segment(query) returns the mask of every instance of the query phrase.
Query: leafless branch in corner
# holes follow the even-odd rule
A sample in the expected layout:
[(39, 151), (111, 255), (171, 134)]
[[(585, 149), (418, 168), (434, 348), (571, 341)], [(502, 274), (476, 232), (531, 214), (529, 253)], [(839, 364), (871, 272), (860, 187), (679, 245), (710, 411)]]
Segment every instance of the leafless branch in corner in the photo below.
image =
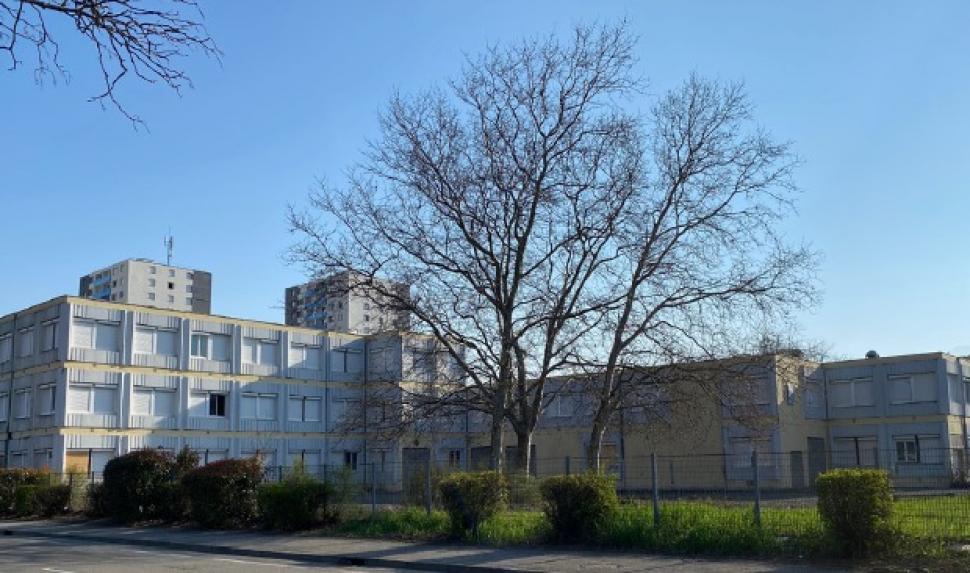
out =
[(67, 78), (69, 73), (61, 64), (60, 45), (53, 35), (48, 20), (56, 17), (71, 22), (76, 31), (89, 41), (96, 51), (99, 69), (103, 79), (103, 90), (89, 99), (103, 105), (107, 101), (135, 124), (144, 123), (123, 105), (116, 92), (122, 81), (133, 76), (151, 84), (161, 82), (179, 93), (186, 86), (191, 87), (191, 81), (178, 62), (194, 49), (218, 60), (221, 53), (201, 22), (204, 16), (195, 0), (163, 0), (148, 4), (134, 0), (0, 0), (0, 50), (7, 53), (10, 70), (17, 70), (27, 57), (33, 60), (37, 80)]

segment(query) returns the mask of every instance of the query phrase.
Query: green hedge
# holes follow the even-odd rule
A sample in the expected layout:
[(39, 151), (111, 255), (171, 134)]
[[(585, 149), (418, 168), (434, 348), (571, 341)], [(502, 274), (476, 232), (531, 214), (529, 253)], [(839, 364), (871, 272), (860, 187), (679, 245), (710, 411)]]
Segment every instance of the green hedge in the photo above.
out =
[(333, 489), (330, 485), (305, 476), (292, 476), (279, 483), (261, 485), (258, 491), (258, 503), (261, 522), (270, 529), (293, 530), (306, 529), (330, 520), (332, 515), (328, 508), (332, 500)]
[(439, 487), (442, 503), (449, 516), (453, 535), (462, 537), (470, 533), (476, 537), (481, 523), (492, 517), (507, 505), (509, 485), (505, 476), (499, 472), (483, 471), (484, 472), (455, 473), (443, 478), (439, 483)]
[(21, 517), (36, 516), (50, 517), (68, 512), (71, 498), (71, 487), (67, 485), (22, 485), (15, 490), (14, 499), (14, 513)]
[(254, 523), (258, 515), (258, 488), (262, 480), (262, 468), (258, 458), (221, 460), (192, 470), (185, 475), (182, 481), (188, 498), (191, 518), (201, 526), (216, 528), (226, 528), (241, 527)]
[(607, 526), (615, 517), (620, 507), (613, 477), (591, 472), (583, 474), (551, 477), (542, 481), (540, 488), (543, 501), (543, 510), (552, 528), (554, 537), (560, 542), (586, 542), (597, 541)]
[(170, 501), (166, 488), (178, 479), (175, 456), (168, 452), (156, 449), (142, 449), (111, 459), (106, 465), (104, 471), (104, 504), (108, 514), (113, 518), (126, 522), (167, 517)]
[(14, 469), (0, 469), (0, 515), (16, 515), (16, 489), (22, 486), (37, 485), (47, 485), (52, 481), (48, 470), (22, 469), (16, 468)]
[(846, 554), (858, 556), (869, 552), (875, 545), (884, 541), (889, 533), (893, 502), (891, 488), (887, 473), (881, 470), (859, 469), (840, 469), (827, 472), (818, 476), (816, 483), (818, 495), (818, 509), (823, 524), (832, 541), (841, 546)]

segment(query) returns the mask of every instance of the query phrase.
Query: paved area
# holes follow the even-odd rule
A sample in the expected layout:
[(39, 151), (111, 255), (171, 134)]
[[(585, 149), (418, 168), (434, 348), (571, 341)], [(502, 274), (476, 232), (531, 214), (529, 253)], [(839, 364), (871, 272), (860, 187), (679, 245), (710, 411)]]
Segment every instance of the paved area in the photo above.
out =
[[(97, 522), (0, 522), (4, 548), (32, 543), (39, 539), (61, 542), (65, 550), (87, 551), (92, 547), (111, 564), (119, 546), (150, 551), (156, 560), (170, 554), (207, 553), (221, 558), (247, 561), (278, 560), (301, 566), (364, 566), (374, 568), (481, 573), (501, 571), (567, 573), (608, 572), (613, 573), (654, 572), (743, 573), (802, 573), (812, 571), (834, 571), (810, 565), (781, 562), (742, 560), (711, 560), (612, 552), (585, 552), (543, 548), (510, 549), (325, 537), (314, 535), (287, 535), (249, 532), (206, 531), (175, 527), (123, 527)], [(52, 559), (47, 572), (68, 571), (79, 573), (85, 569), (71, 568), (68, 563)], [(220, 564), (211, 557), (202, 564), (215, 567)], [(133, 566), (123, 570), (137, 570), (141, 567)], [(97, 566), (98, 573), (109, 571)], [(219, 569), (196, 569), (202, 571), (215, 571)], [(156, 569), (161, 571), (190, 569)]]
[[(134, 545), (116, 544), (82, 543), (69, 539), (30, 537), (0, 537), (0, 573), (128, 573), (135, 571), (147, 573), (165, 572), (234, 573), (264, 573), (277, 572), (308, 573), (317, 572), (340, 573), (360, 573), (362, 568), (325, 565), (310, 565), (289, 560), (253, 558), (242, 558), (187, 551), (177, 551), (165, 549), (147, 549)], [(392, 569), (365, 569), (375, 573), (393, 573), (401, 571)]]

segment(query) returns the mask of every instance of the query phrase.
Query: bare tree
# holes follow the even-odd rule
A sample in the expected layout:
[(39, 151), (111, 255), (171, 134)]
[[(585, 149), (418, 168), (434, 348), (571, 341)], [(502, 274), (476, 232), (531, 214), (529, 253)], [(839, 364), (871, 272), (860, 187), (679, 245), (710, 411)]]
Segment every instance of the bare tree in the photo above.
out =
[(596, 402), (587, 449), (588, 465), (597, 470), (603, 434), (616, 410), (637, 394), (629, 386), (653, 382), (642, 374), (644, 366), (680, 363), (723, 364), (733, 371), (737, 366), (716, 360), (743, 352), (766, 326), (787, 320), (793, 310), (813, 302), (816, 294), (812, 278), (816, 256), (806, 245), (787, 245), (776, 224), (791, 211), (794, 188), (791, 177), (794, 160), (787, 144), (778, 144), (752, 123), (749, 105), (739, 84), (725, 85), (692, 77), (685, 84), (662, 97), (653, 110), (650, 129), (652, 173), (629, 201), (630, 208), (617, 227), (615, 256), (603, 275), (602, 287), (617, 297), (606, 306), (582, 366), (597, 373), (592, 378)]
[(20, 54), (31, 51), (38, 82), (48, 78), (67, 77), (67, 70), (60, 64), (60, 45), (53, 34), (48, 18), (58, 18), (69, 23), (95, 48), (99, 67), (103, 80), (103, 91), (91, 97), (91, 101), (109, 102), (130, 120), (140, 124), (139, 118), (127, 110), (118, 99), (116, 89), (125, 77), (134, 76), (149, 83), (161, 82), (177, 92), (192, 83), (177, 62), (191, 50), (198, 50), (208, 56), (219, 57), (219, 50), (201, 22), (202, 14), (195, 0), (163, 0), (147, 3), (136, 0), (0, 0), (0, 51), (5, 51), (9, 56), (11, 70), (18, 68), (22, 62)]
[[(518, 437), (518, 466), (528, 468), (529, 444), (543, 405), (544, 380), (569, 367), (569, 357), (583, 332), (577, 319), (590, 314), (601, 302), (586, 296), (587, 286), (605, 262), (603, 250), (640, 174), (641, 143), (634, 118), (616, 104), (639, 86), (630, 74), (632, 40), (622, 27), (578, 27), (568, 44), (552, 38), (526, 41), (507, 48), (494, 48), (468, 63), (462, 75), (450, 83), (448, 91), (435, 90), (413, 97), (394, 96), (382, 119), (382, 133), (342, 190), (326, 186), (311, 197), (311, 211), (291, 214), (292, 227), (302, 239), (291, 254), (314, 274), (351, 270), (357, 273), (359, 287), (412, 313), (417, 329), (431, 335), (456, 366), (463, 382), (437, 386), (434, 404), (480, 410), (491, 417), (492, 467), (503, 464), (503, 432), (507, 420)], [(409, 297), (393, 292), (380, 277), (413, 284)]]

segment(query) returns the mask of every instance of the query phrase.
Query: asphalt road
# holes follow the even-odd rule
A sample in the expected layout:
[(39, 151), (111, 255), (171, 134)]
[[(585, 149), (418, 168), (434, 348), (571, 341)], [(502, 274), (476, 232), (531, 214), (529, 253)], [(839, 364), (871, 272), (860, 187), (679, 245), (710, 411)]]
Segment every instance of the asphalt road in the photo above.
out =
[(304, 573), (318, 572), (339, 573), (390, 573), (397, 570), (314, 565), (290, 561), (242, 557), (114, 544), (85, 543), (69, 540), (15, 536), (0, 536), (0, 573), (129, 573), (179, 572), (238, 573), (281, 572)]

